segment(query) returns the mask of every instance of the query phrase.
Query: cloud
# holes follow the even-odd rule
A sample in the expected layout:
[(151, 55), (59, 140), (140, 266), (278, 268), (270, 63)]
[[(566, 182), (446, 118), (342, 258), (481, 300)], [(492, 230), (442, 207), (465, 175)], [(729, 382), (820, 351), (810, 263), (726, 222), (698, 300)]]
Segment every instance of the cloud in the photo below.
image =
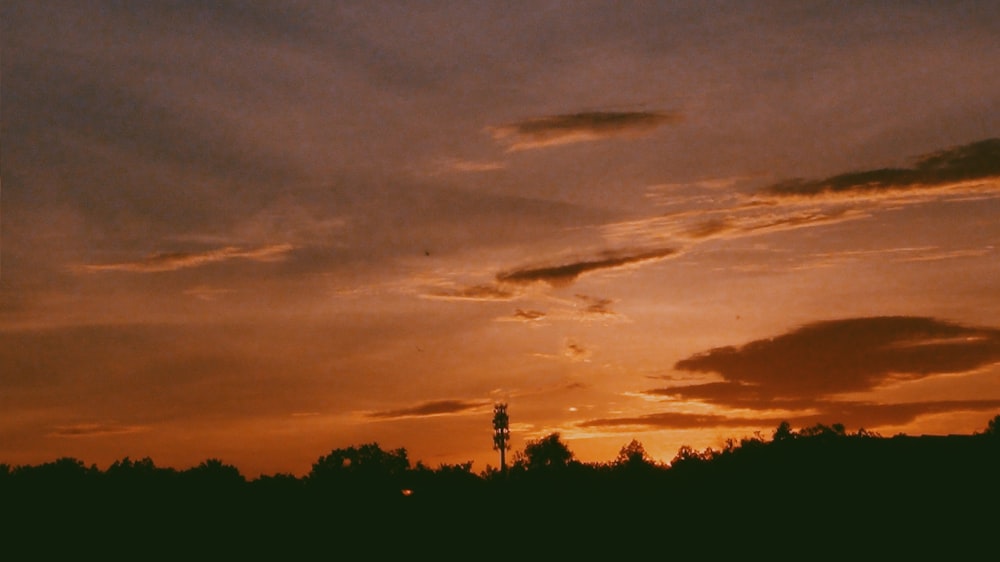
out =
[(148, 430), (148, 427), (139, 425), (125, 425), (112, 422), (107, 423), (82, 423), (60, 426), (56, 426), (50, 435), (57, 437), (77, 438), (78, 437), (92, 437), (108, 435), (116, 435), (142, 432)]
[(546, 316), (546, 313), (538, 310), (525, 310), (518, 308), (513, 315), (513, 319), (527, 322), (536, 321), (542, 319)]
[(482, 284), (465, 287), (441, 289), (436, 289), (420, 295), (425, 298), (445, 300), (495, 301), (498, 300), (510, 300), (516, 297), (517, 294), (502, 287), (490, 284)]
[(447, 171), (466, 173), (473, 173), (494, 171), (503, 169), (507, 166), (504, 162), (496, 161), (484, 161), (457, 159), (452, 158), (440, 161), (435, 169), (438, 173)]
[(588, 361), (592, 353), (592, 351), (573, 341), (567, 340), (565, 343), (565, 347), (563, 352), (563, 356), (573, 361)]
[(495, 140), (508, 144), (508, 150), (513, 151), (546, 147), (572, 143), (592, 141), (616, 137), (632, 137), (648, 133), (662, 125), (680, 122), (680, 114), (661, 112), (582, 112), (530, 119), (506, 125), (489, 128)]
[(607, 269), (613, 269), (645, 262), (656, 261), (675, 255), (678, 250), (671, 248), (662, 248), (643, 252), (612, 255), (597, 259), (573, 262), (552, 266), (530, 267), (521, 268), (497, 274), (496, 278), (498, 282), (516, 284), (528, 284), (536, 282), (544, 282), (554, 287), (568, 285), (585, 273)]
[(847, 392), (870, 390), (885, 382), (916, 379), (939, 374), (967, 372), (1000, 360), (1000, 329), (968, 327), (931, 318), (895, 316), (845, 319), (813, 323), (777, 337), (754, 341), (739, 347), (721, 347), (678, 361), (674, 366), (677, 370), (718, 374), (731, 384), (748, 386), (758, 392), (776, 397), (815, 397)]
[(987, 188), (994, 190), (1000, 189), (1000, 150), (1000, 139), (993, 138), (939, 151), (919, 157), (912, 168), (886, 168), (845, 173), (820, 180), (791, 180), (771, 185), (764, 189), (762, 193), (775, 196), (803, 196), (807, 197), (837, 195), (876, 194), (880, 193), (962, 186), (969, 189), (981, 189), (979, 182), (988, 180)]
[(604, 427), (663, 429), (702, 429), (708, 427), (774, 427), (786, 420), (794, 427), (807, 427), (819, 424), (845, 423), (848, 427), (871, 428), (886, 425), (903, 425), (911, 422), (921, 415), (961, 411), (989, 411), (1000, 408), (1000, 400), (957, 400), (951, 401), (917, 402), (888, 404), (864, 402), (833, 402), (820, 412), (777, 415), (770, 414), (758, 417), (748, 416), (729, 416), (710, 414), (697, 414), (681, 412), (663, 412), (631, 417), (591, 419), (576, 424), (582, 428)]
[(576, 298), (580, 300), (585, 305), (583, 311), (585, 313), (589, 315), (615, 315), (616, 313), (609, 306), (615, 302), (611, 299), (590, 296), (582, 294), (576, 294)]
[(80, 271), (93, 273), (98, 272), (116, 271), (146, 273), (162, 272), (197, 267), (204, 265), (236, 259), (245, 259), (261, 262), (280, 260), (296, 247), (290, 244), (275, 244), (246, 249), (234, 246), (230, 246), (201, 252), (177, 252), (159, 253), (134, 261), (103, 264), (87, 264), (74, 268)]
[(741, 426), (758, 424), (762, 420), (756, 419), (749, 423), (747, 419), (741, 418), (733, 418), (720, 415), (706, 414), (696, 414), (676, 412), (662, 412), (633, 417), (611, 418), (603, 418), (584, 421), (576, 425), (580, 427), (622, 427), (626, 426), (633, 427), (638, 426), (656, 428), (687, 429), (699, 429), (707, 427), (734, 426)]
[(664, 412), (635, 417), (601, 419), (584, 422), (584, 426), (642, 426), (679, 429), (712, 426), (772, 425), (784, 420), (799, 426), (838, 422), (857, 427), (907, 423), (922, 415), (965, 410), (988, 410), (1000, 407), (999, 399), (922, 401), (889, 403), (842, 399), (845, 394), (872, 391), (888, 384), (947, 374), (966, 373), (1000, 362), (1000, 329), (966, 326), (932, 318), (900, 316), (838, 319), (808, 324), (776, 337), (756, 340), (743, 345), (714, 348), (676, 362), (675, 370), (719, 375), (724, 380), (690, 385), (676, 385), (648, 390), (644, 394), (683, 402), (694, 401), (730, 410), (737, 415), (705, 415), (680, 412)]
[(604, 235), (610, 242), (635, 244), (663, 244), (665, 240), (674, 240), (679, 244), (696, 244), (713, 239), (733, 239), (835, 224), (872, 217), (871, 211), (844, 205), (841, 201), (836, 204), (794, 200), (781, 201), (739, 194), (719, 198), (719, 207), (703, 207), (604, 225), (602, 229)]
[(394, 419), (418, 417), (424, 417), (457, 414), (478, 410), (492, 403), (486, 401), (439, 400), (426, 402), (412, 407), (393, 410), (370, 412), (366, 417), (381, 419)]

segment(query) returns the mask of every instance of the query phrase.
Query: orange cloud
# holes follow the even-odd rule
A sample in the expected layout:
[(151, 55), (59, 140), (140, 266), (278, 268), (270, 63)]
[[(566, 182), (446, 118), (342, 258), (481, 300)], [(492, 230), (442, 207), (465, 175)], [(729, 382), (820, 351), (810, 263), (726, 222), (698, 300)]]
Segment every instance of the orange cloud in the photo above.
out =
[(282, 258), (295, 247), (290, 244), (276, 244), (247, 249), (231, 246), (200, 252), (170, 252), (154, 254), (138, 260), (123, 262), (103, 264), (88, 264), (77, 267), (79, 271), (90, 272), (122, 271), (126, 272), (149, 273), (162, 272), (197, 267), (204, 265), (236, 259), (247, 259), (253, 261), (274, 261)]

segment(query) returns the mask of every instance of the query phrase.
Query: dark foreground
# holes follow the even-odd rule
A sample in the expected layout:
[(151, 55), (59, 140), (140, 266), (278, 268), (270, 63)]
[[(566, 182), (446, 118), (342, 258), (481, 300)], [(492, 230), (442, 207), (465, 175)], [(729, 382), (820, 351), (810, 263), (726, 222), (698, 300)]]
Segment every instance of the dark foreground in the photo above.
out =
[(1000, 540), (1000, 440), (994, 435), (892, 438), (824, 435), (764, 442), (751, 440), (715, 453), (680, 455), (668, 468), (635, 456), (604, 465), (574, 463), (519, 465), (507, 474), (476, 475), (457, 469), (350, 472), (316, 470), (305, 479), (279, 475), (247, 481), (222, 465), (197, 473), (180, 473), (134, 463), (125, 470), (100, 472), (66, 461), (4, 472), (0, 478), (4, 551), (24, 553), (8, 560), (40, 560), (97, 555), (104, 559), (273, 559), (277, 560), (422, 558), (613, 559), (697, 557), (711, 559), (742, 555), (766, 556), (770, 559), (898, 558), (997, 559)]

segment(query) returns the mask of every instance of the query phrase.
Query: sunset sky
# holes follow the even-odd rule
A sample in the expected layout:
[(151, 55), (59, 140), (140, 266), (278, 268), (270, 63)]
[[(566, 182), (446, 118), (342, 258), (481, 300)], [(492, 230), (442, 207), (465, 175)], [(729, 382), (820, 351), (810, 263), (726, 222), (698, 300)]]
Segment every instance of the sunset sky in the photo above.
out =
[(940, 2), (460, 2), (2, 1), (0, 284), (0, 464), (34, 464), (69, 455), (102, 467), (127, 455), (182, 469), (213, 457), (235, 465), (248, 477), (283, 472), (300, 475), (331, 449), (373, 442), (431, 466), (472, 460), (475, 472), (500, 464), (492, 445), (492, 404), (508, 402), (514, 453), (530, 440), (557, 431), (581, 461), (609, 461), (634, 438), (657, 460), (669, 461), (681, 445), (719, 448), (725, 439), (770, 433), (783, 419), (795, 426), (839, 423), (888, 435), (972, 433), (1000, 412), (1000, 2)]

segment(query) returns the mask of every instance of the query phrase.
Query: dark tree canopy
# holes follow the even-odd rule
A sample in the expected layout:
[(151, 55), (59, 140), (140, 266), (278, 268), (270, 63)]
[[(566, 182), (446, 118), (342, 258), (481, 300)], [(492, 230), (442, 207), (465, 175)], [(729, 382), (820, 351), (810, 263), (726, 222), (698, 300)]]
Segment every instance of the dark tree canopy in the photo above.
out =
[(573, 461), (574, 455), (567, 445), (561, 441), (560, 433), (552, 433), (542, 438), (528, 442), (524, 451), (524, 462), (528, 470), (540, 470), (565, 468)]

